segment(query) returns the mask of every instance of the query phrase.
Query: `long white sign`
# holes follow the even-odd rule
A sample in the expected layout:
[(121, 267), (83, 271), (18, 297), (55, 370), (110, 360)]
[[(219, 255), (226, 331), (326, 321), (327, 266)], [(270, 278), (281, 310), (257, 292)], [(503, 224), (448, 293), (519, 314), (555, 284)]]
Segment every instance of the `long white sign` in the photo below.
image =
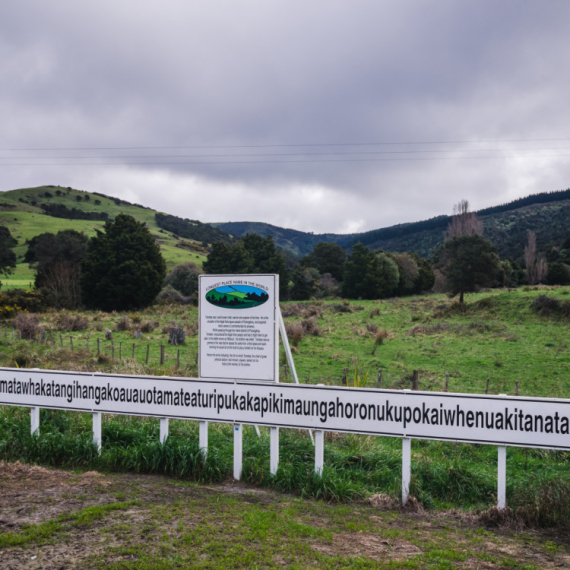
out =
[(0, 368), (0, 404), (146, 416), (150, 416), (311, 429), (389, 436), (570, 450), (570, 400), (403, 391), (356, 389), (340, 387), (255, 383), (227, 379), (213, 380), (109, 375)]
[(233, 378), (247, 380), (274, 382), (278, 380), (278, 330), (277, 311), (279, 300), (279, 275), (200, 275), (199, 280), (199, 377), (204, 378)]

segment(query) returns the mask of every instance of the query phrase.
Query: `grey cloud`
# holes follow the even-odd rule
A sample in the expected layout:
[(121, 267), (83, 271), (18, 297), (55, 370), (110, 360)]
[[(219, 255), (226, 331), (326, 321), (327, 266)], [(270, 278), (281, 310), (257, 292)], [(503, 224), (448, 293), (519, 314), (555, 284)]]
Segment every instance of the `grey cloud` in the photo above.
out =
[[(570, 7), (566, 1), (530, 2), (481, 0), (322, 2), (222, 2), (208, 3), (90, 0), (81, 2), (25, 0), (0, 6), (0, 80), (7, 88), (0, 91), (1, 148), (250, 145), (301, 143), (488, 140), (560, 138), (568, 135), (562, 119), (570, 92), (566, 31)], [(449, 212), (458, 199), (467, 198), (478, 208), (526, 194), (568, 186), (568, 159), (536, 158), (555, 151), (537, 151), (527, 160), (525, 151), (509, 151), (510, 160), (453, 160), (425, 160), (438, 154), (394, 155), (335, 155), (344, 162), (242, 164), (72, 167), (2, 167), (3, 189), (46, 183), (72, 184), (87, 189), (94, 183), (117, 195), (135, 195), (153, 207), (207, 220), (252, 219), (317, 231), (375, 228)], [(235, 154), (217, 161), (327, 160), (336, 156), (243, 157), (250, 154), (425, 150), (530, 147), (529, 143), (483, 143), (476, 145), (268, 148), (113, 151), (113, 155), (196, 155)], [(237, 189), (250, 207), (225, 211), (200, 188)], [(306, 188), (317, 188), (326, 197), (316, 206)], [(537, 147), (570, 145), (566, 142), (534, 143)], [(379, 158), (383, 161), (348, 161), (360, 158)], [(64, 152), (27, 154), (70, 156)]]

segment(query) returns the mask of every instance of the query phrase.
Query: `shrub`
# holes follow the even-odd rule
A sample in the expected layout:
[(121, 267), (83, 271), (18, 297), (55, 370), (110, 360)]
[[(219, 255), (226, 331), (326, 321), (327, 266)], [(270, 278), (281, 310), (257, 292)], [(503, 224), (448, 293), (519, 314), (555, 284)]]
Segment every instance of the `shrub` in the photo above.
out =
[(45, 330), (40, 324), (40, 320), (38, 315), (20, 313), (14, 318), (13, 325), (19, 332), (22, 339), (29, 340), (34, 340)]
[(25, 311), (31, 313), (36, 313), (44, 311), (48, 307), (45, 296), (42, 293), (34, 291), (18, 289), (0, 292), (0, 307), (5, 308), (13, 308), (13, 313), (20, 311)]
[(157, 297), (157, 301), (164, 304), (169, 304), (178, 303), (182, 304), (184, 298), (182, 294), (170, 285), (166, 285), (160, 292)]
[(165, 286), (169, 285), (179, 292), (184, 296), (196, 295), (198, 290), (198, 277), (202, 271), (193, 262), (184, 262), (175, 266), (166, 277), (164, 281)]
[(129, 316), (132, 322), (136, 324), (138, 324), (140, 323), (142, 319), (140, 314), (138, 313), (130, 313)]
[(125, 315), (120, 318), (115, 327), (117, 331), (129, 331), (131, 327), (131, 322), (130, 318), (126, 315)]
[(147, 321), (143, 323), (142, 323), (140, 327), (141, 332), (148, 333), (153, 332), (155, 328), (154, 324), (148, 321)]
[(56, 322), (58, 330), (70, 332), (77, 331), (82, 331), (87, 329), (89, 324), (88, 319), (82, 316), (78, 315), (73, 316), (64, 313), (58, 318)]

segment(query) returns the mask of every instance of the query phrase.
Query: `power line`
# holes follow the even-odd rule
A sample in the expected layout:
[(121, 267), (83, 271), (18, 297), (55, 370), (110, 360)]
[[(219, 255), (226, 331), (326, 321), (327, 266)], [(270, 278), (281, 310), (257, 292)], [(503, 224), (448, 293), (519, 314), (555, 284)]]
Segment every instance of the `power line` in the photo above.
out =
[[(478, 160), (482, 159), (501, 160), (511, 159), (515, 157), (501, 156), (473, 156), (471, 157), (440, 157), (418, 158), (381, 158), (359, 159), (328, 159), (306, 160), (233, 161), (202, 161), (180, 162), (128, 162), (114, 162), (66, 163), (0, 163), (0, 166), (105, 166), (109, 165), (113, 166), (136, 165), (199, 165), (240, 164), (300, 164), (323, 163), (376, 162), (419, 162), (434, 161), (457, 160)], [(549, 158), (568, 157), (570, 154), (558, 154), (554, 155), (547, 155), (525, 156), (524, 159), (533, 158)]]
[(91, 156), (43, 156), (39, 157), (21, 156), (0, 156), (0, 160), (11, 159), (15, 159), (22, 160), (31, 158), (44, 160), (51, 159), (70, 159), (74, 160), (85, 159), (145, 159), (168, 158), (192, 158), (263, 157), (296, 156), (316, 156), (337, 155), (341, 156), (356, 155), (376, 155), (399, 154), (425, 154), (459, 152), (520, 152), (554, 150), (570, 150), (570, 147), (543, 147), (541, 148), (478, 149), (416, 150), (378, 151), (341, 151), (319, 152), (291, 153), (270, 153), (210, 154), (188, 155), (119, 155), (99, 156), (95, 155)]
[(539, 142), (568, 141), (570, 138), (542, 138), (538, 139), (502, 139), (480, 140), (433, 141), (406, 141), (355, 142), (317, 143), (296, 143), (274, 144), (240, 145), (198, 145), (176, 146), (133, 146), (111, 147), (65, 147), (21, 148), (0, 148), (0, 151), (67, 151), (90, 150), (143, 150), (208, 149), (251, 148), (310, 147), (366, 146), (412, 145), (453, 144), (476, 144), (526, 142)]

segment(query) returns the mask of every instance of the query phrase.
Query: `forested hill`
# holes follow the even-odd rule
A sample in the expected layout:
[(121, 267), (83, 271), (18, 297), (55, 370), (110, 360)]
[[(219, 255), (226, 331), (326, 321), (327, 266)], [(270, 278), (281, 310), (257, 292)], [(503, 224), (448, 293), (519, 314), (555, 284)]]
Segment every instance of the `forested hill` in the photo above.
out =
[[(477, 212), (484, 223), (484, 235), (495, 244), (502, 258), (511, 257), (517, 258), (522, 255), (528, 231), (536, 231), (539, 246), (544, 246), (548, 243), (560, 243), (570, 236), (570, 189), (564, 190), (532, 195), (512, 202), (484, 209)], [(374, 249), (382, 249), (388, 251), (413, 251), (427, 258), (443, 241), (443, 235), (450, 221), (450, 216), (442, 215), (423, 221), (398, 225), (356, 234), (316, 234), (281, 228), (267, 224), (252, 222), (234, 222), (214, 224), (238, 238), (248, 232), (254, 232), (264, 236), (273, 235), (278, 246), (297, 255), (304, 255), (310, 252), (316, 243), (327, 241), (336, 243), (347, 248), (358, 242)]]

